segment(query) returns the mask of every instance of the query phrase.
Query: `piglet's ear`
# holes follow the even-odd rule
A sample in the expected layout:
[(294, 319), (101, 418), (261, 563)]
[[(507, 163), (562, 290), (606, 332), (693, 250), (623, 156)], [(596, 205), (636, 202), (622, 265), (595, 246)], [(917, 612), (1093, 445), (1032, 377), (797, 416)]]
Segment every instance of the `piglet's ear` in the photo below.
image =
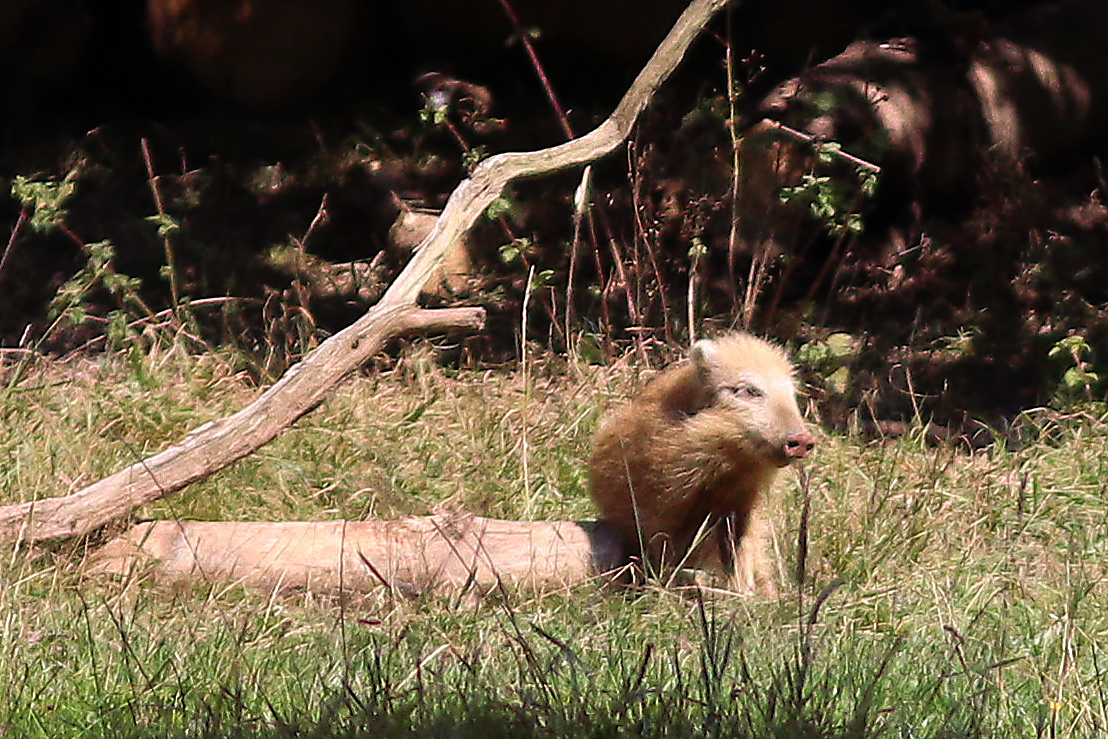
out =
[(703, 339), (694, 343), (690, 351), (690, 358), (696, 365), (704, 371), (708, 370), (718, 354), (718, 347), (712, 340)]

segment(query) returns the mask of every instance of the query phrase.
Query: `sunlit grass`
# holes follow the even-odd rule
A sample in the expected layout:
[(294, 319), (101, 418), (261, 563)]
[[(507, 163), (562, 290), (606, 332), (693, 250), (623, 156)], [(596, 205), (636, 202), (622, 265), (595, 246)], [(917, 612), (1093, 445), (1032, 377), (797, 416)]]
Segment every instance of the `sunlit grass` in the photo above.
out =
[[(19, 737), (736, 736), (763, 737), (1095, 737), (1107, 730), (1108, 602), (1105, 581), (1108, 541), (1108, 423), (1106, 419), (1041, 411), (1032, 415), (1036, 433), (1020, 448), (928, 447), (919, 434), (888, 442), (831, 435), (801, 475), (785, 474), (773, 509), (783, 580), (780, 599), (750, 599), (648, 588), (631, 594), (589, 586), (551, 596), (509, 591), (481, 601), (429, 596), (409, 601), (380, 593), (341, 600), (299, 592), (274, 595), (220, 584), (174, 588), (82, 579), (80, 561), (95, 541), (0, 553), (0, 733)], [(591, 434), (604, 410), (642, 384), (633, 370), (578, 366), (552, 360), (531, 369), (529, 394), (518, 371), (475, 372), (444, 368), (419, 349), (384, 373), (354, 377), (276, 442), (175, 497), (144, 508), (139, 516), (246, 520), (421, 515), (446, 506), (509, 519), (586, 519), (592, 517), (584, 469)], [(228, 356), (192, 356), (174, 349), (129, 360), (120, 355), (36, 365), (0, 399), (0, 501), (17, 502), (75, 490), (180, 438), (189, 429), (238, 409), (260, 393)], [(805, 584), (796, 587), (797, 543), (804, 498), (810, 502)], [(531, 480), (523, 482), (525, 435)]]

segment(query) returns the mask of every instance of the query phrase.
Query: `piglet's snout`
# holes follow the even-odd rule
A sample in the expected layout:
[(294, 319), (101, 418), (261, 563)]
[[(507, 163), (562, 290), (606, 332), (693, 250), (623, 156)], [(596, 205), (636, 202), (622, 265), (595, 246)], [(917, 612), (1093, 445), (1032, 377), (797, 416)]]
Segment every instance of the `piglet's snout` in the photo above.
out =
[(802, 431), (791, 434), (786, 440), (785, 445), (785, 454), (790, 459), (802, 459), (806, 458), (811, 454), (815, 447), (816, 441), (814, 436), (809, 431)]

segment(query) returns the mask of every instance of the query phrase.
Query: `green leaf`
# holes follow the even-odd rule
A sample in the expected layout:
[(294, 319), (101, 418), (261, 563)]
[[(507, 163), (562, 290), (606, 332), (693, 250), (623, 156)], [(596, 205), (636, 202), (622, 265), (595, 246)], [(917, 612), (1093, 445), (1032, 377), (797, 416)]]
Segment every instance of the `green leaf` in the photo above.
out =
[(837, 369), (826, 378), (827, 387), (837, 394), (841, 395), (845, 394), (848, 388), (850, 376), (848, 368), (844, 366)]
[(511, 197), (505, 196), (500, 196), (489, 205), (485, 212), (485, 218), (495, 221), (505, 217), (509, 218), (513, 216), (518, 209), (518, 205)]
[(168, 214), (163, 213), (145, 217), (145, 220), (156, 225), (158, 236), (163, 239), (174, 236), (181, 231), (181, 227), (178, 221)]
[(818, 367), (830, 359), (834, 356), (825, 342), (815, 341), (807, 342), (799, 347), (796, 352), (796, 359), (798, 364), (807, 366)]
[(693, 237), (688, 253), (688, 257), (693, 260), (698, 260), (704, 257), (708, 254), (708, 249), (701, 237)]
[(1062, 382), (1065, 387), (1070, 390), (1082, 390), (1096, 383), (1099, 379), (1096, 373), (1087, 371), (1079, 367), (1074, 366), (1067, 369), (1063, 375)]
[(31, 227), (35, 230), (43, 232), (63, 224), (66, 213), (63, 206), (75, 192), (76, 186), (72, 180), (54, 181), (34, 181), (22, 175), (16, 175), (11, 186), (12, 196), (17, 199), (26, 207), (32, 207), (34, 211), (29, 221)]
[(517, 238), (512, 241), (499, 247), (499, 255), (502, 263), (509, 265), (517, 263), (521, 258), (525, 250), (533, 244), (530, 238)]
[(534, 275), (530, 289), (534, 291), (545, 288), (551, 284), (556, 274), (553, 269), (546, 269), (540, 271)]
[(1050, 350), (1048, 356), (1052, 358), (1057, 358), (1058, 356), (1067, 355), (1076, 360), (1089, 358), (1092, 353), (1091, 347), (1083, 336), (1075, 334), (1064, 337), (1059, 340)]
[(836, 332), (828, 336), (825, 342), (833, 357), (840, 359), (853, 354), (855, 352), (856, 340), (852, 335), (844, 332)]
[(127, 329), (128, 323), (128, 317), (125, 311), (119, 310), (115, 310), (109, 313), (106, 331), (107, 340), (111, 348), (116, 349), (120, 349), (125, 345), (128, 333)]
[(483, 146), (475, 146), (463, 154), (462, 161), (464, 167), (470, 172), (483, 160), (488, 157), (489, 153), (487, 147)]
[(842, 150), (842, 146), (840, 142), (831, 141), (818, 145), (816, 151), (819, 162), (823, 164), (832, 164), (841, 154)]
[(868, 198), (873, 196), (876, 192), (878, 181), (878, 174), (868, 169), (859, 168), (858, 174), (859, 184), (862, 194)]
[(522, 250), (513, 244), (505, 244), (500, 247), (499, 253), (502, 263), (509, 265), (518, 262), (522, 254)]
[(596, 334), (591, 333), (581, 334), (577, 342), (576, 349), (579, 360), (591, 365), (599, 365), (604, 364), (605, 357), (601, 345), (600, 340)]

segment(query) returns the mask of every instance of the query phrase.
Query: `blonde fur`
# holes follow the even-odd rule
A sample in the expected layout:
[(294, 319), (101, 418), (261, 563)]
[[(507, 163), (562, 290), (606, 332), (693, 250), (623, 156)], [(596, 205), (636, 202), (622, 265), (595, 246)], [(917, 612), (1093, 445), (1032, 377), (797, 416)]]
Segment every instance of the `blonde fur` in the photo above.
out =
[(764, 493), (771, 488), (778, 469), (809, 453), (815, 443), (797, 408), (792, 365), (781, 348), (748, 334), (738, 333), (695, 343), (689, 361), (667, 369), (648, 385), (640, 396), (608, 417), (597, 434), (590, 467), (593, 497), (599, 507), (603, 523), (618, 536), (628, 556), (642, 554), (651, 565), (672, 568), (679, 565), (706, 567), (735, 575), (740, 588), (774, 590), (764, 553), (765, 526), (756, 509)]

